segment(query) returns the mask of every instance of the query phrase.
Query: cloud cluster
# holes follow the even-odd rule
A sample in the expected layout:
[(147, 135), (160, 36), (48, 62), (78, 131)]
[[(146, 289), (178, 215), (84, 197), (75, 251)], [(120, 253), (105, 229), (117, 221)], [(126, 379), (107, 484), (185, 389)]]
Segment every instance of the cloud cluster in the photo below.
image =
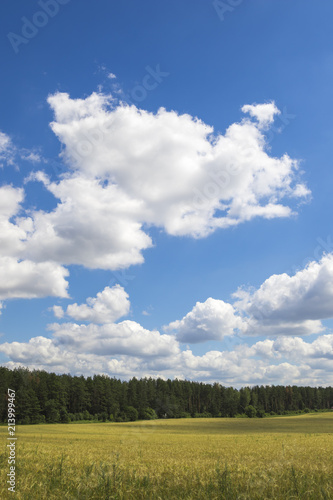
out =
[(197, 302), (193, 309), (183, 318), (170, 323), (165, 329), (167, 331), (177, 330), (177, 338), (180, 342), (187, 343), (194, 343), (212, 340), (217, 340), (221, 341), (226, 336), (233, 335), (235, 331), (244, 329), (245, 325), (241, 317), (237, 316), (236, 312), (233, 306), (221, 300), (217, 300), (210, 298), (203, 303)]
[(232, 305), (223, 301), (210, 298), (203, 303), (197, 303), (192, 310), (181, 319), (171, 323), (164, 329), (177, 331), (177, 339), (181, 342), (204, 342), (210, 340), (221, 340), (226, 336), (238, 333), (245, 335), (265, 336), (318, 334), (325, 329), (321, 321), (333, 317), (333, 253), (323, 256), (319, 262), (314, 261), (309, 263), (303, 270), (299, 271), (292, 276), (285, 274), (271, 276), (262, 284), (258, 290), (247, 290), (240, 287), (233, 295), (235, 301)]
[(29, 225), (29, 220), (25, 219), (21, 221), (18, 216), (15, 223), (11, 220), (17, 216), (20, 210), (20, 205), (24, 198), (24, 191), (20, 188), (15, 188), (11, 186), (2, 186), (0, 189), (0, 300), (12, 298), (33, 298), (49, 296), (67, 297), (67, 291), (68, 283), (66, 277), (70, 274), (64, 267), (51, 261), (36, 262), (23, 257), (25, 250), (25, 242), (27, 235), (27, 229)]
[[(50, 125), (63, 146), (62, 157), (67, 169), (53, 183), (42, 170), (33, 174), (25, 180), (41, 182), (58, 203), (53, 210), (47, 211), (40, 208), (23, 211), (22, 206), (24, 195), (23, 189), (5, 185), (0, 188), (0, 283), (9, 280), (9, 293), (2, 292), (3, 298), (54, 295), (66, 297), (65, 266), (76, 264), (87, 268), (111, 270), (124, 269), (143, 262), (143, 251), (153, 245), (148, 232), (151, 226), (159, 227), (171, 235), (204, 237), (217, 229), (230, 227), (258, 216), (266, 218), (291, 216), (293, 210), (285, 200), (307, 196), (308, 189), (298, 181), (298, 163), (287, 155), (277, 159), (269, 155), (264, 132), (279, 112), (274, 103), (244, 106), (242, 111), (251, 115), (231, 125), (224, 134), (215, 134), (212, 127), (187, 114), (182, 115), (161, 108), (155, 114), (121, 103), (110, 96), (94, 93), (84, 99), (72, 99), (66, 93), (57, 93), (49, 97), (48, 101), (54, 113), (54, 120)], [(9, 136), (0, 133), (0, 155), (6, 155), (12, 146)], [(19, 156), (35, 163), (42, 161), (38, 154), (22, 150)], [(36, 276), (41, 282), (45, 271), (45, 282), (38, 291), (35, 284)], [(9, 261), (11, 274), (6, 273), (5, 266)], [(77, 314), (84, 314), (82, 305)]]
[(323, 256), (319, 262), (314, 261), (309, 263), (304, 269), (291, 276), (287, 274), (273, 275), (266, 280), (257, 291), (247, 291), (241, 288), (234, 294), (234, 298), (239, 300), (233, 305), (250, 317), (247, 329), (247, 334), (257, 334), (276, 335), (280, 334), (303, 335), (321, 332), (323, 328), (321, 321), (333, 317), (333, 254), (331, 253)]
[[(0, 300), (54, 296), (68, 298), (68, 265), (78, 265), (93, 269), (116, 270), (142, 263), (144, 250), (152, 246), (149, 227), (158, 227), (170, 235), (203, 238), (220, 228), (228, 228), (258, 217), (267, 219), (292, 216), (299, 200), (309, 195), (309, 189), (299, 180), (298, 163), (287, 155), (277, 158), (270, 154), (265, 135), (279, 111), (274, 103), (244, 105), (242, 111), (246, 115), (222, 134), (195, 117), (160, 108), (155, 114), (124, 104), (109, 96), (94, 93), (84, 99), (71, 99), (68, 94), (58, 93), (47, 99), (55, 115), (51, 126), (62, 146), (62, 159), (66, 167), (61, 175), (53, 180), (40, 170), (26, 177), (26, 182), (40, 182), (56, 201), (55, 208), (48, 210), (42, 208), (24, 209), (24, 188), (7, 185), (0, 186)], [(34, 368), (82, 374), (107, 373), (125, 378), (150, 375), (212, 381), (234, 385), (264, 383), (305, 383), (318, 384), (332, 380), (333, 335), (321, 335), (311, 343), (296, 336), (323, 332), (322, 320), (333, 317), (333, 255), (329, 254), (292, 276), (285, 274), (271, 276), (256, 290), (238, 288), (231, 303), (211, 298), (202, 303), (197, 302), (191, 311), (165, 327), (165, 333), (147, 330), (133, 320), (116, 321), (130, 313), (129, 297), (121, 286), (107, 287), (83, 304), (73, 303), (64, 308), (58, 305), (52, 308), (59, 322), (49, 325), (51, 339), (40, 335), (25, 342), (7, 342), (0, 345), (0, 351), (10, 358), (8, 366), (13, 367), (22, 364)], [(239, 345), (232, 350), (210, 351), (198, 357), (189, 349), (182, 351), (181, 344), (222, 340), (233, 337), (257, 335), (271, 337), (251, 345)], [(38, 153), (15, 148), (7, 135), (0, 131), (0, 163), (13, 164), (16, 158), (38, 164), (43, 161)]]
[(65, 314), (77, 321), (85, 321), (100, 324), (112, 323), (122, 317), (128, 314), (130, 309), (130, 303), (128, 295), (120, 285), (115, 285), (113, 288), (106, 287), (103, 291), (98, 293), (96, 297), (87, 299), (86, 304), (79, 305), (76, 303), (68, 305), (66, 312), (59, 306), (54, 306), (53, 309), (55, 316), (60, 319), (64, 317)]
[(152, 246), (151, 238), (142, 230), (141, 223), (137, 221), (137, 215), (140, 210), (140, 202), (131, 199), (119, 190), (116, 185), (103, 183), (98, 179), (92, 179), (76, 174), (53, 183), (43, 174), (39, 173), (33, 177), (44, 183), (45, 187), (60, 201), (57, 206), (52, 212), (34, 211), (31, 215), (33, 226), (25, 245), (25, 254), (34, 261), (51, 260), (65, 265), (78, 264), (87, 268), (115, 270), (124, 268), (143, 262), (142, 250)]
[[(333, 316), (332, 284), (332, 270), (333, 254), (327, 254), (318, 262), (312, 262), (293, 276), (284, 275), (272, 276), (256, 290), (248, 291), (241, 289), (235, 293), (236, 302), (232, 305), (219, 300), (209, 299), (203, 303), (198, 303), (183, 319), (172, 322), (165, 329), (178, 335), (147, 330), (135, 321), (126, 320), (115, 324), (116, 320), (128, 313), (130, 306), (128, 296), (123, 288), (118, 285), (106, 288), (95, 297), (87, 299), (85, 304), (70, 304), (65, 312), (59, 305), (53, 309), (59, 319), (66, 315), (79, 321), (89, 321), (88, 325), (70, 322), (56, 323), (48, 326), (52, 338), (36, 337), (27, 342), (0, 343), (0, 351), (11, 359), (6, 365), (13, 367), (22, 364), (34, 368), (71, 372), (80, 374), (105, 373), (125, 378), (146, 375), (216, 381), (229, 385), (258, 384), (262, 383), (312, 385), (333, 383), (333, 334), (319, 335), (315, 340), (307, 341), (295, 335), (295, 331), (303, 335), (307, 333), (319, 333), (309, 327), (317, 321), (322, 329), (321, 320)], [(239, 337), (255, 333), (272, 337), (248, 345), (244, 343), (234, 346), (231, 350), (209, 351), (202, 355), (196, 355), (188, 348), (181, 350), (181, 342), (193, 343), (211, 340), (223, 340), (226, 335), (231, 338), (234, 333)], [(266, 313), (259, 315), (257, 305)]]
[(67, 289), (68, 285), (66, 278), (69, 274), (68, 270), (60, 266), (55, 265), (50, 262), (35, 263), (28, 260), (21, 261), (8, 257), (0, 257), (0, 299), (3, 300), (13, 298), (23, 298), (27, 299), (51, 296), (64, 298), (68, 297)]
[(35, 164), (36, 163), (42, 163), (42, 158), (40, 154), (34, 150), (30, 150), (25, 148), (20, 148), (15, 145), (12, 140), (8, 135), (1, 131), (0, 132), (0, 168), (6, 166), (13, 166), (18, 170), (18, 163), (22, 160)]
[[(84, 176), (105, 179), (117, 186), (120, 191), (138, 204), (138, 221), (161, 227), (169, 234), (203, 237), (220, 227), (233, 226), (257, 216), (268, 218), (289, 216), (292, 212), (290, 207), (279, 202), (286, 197), (300, 196), (300, 189), (295, 183), (298, 163), (287, 155), (280, 158), (271, 157), (266, 150), (265, 137), (262, 130), (272, 123), (275, 114), (280, 113), (274, 103), (244, 106), (243, 111), (250, 114), (255, 120), (245, 118), (239, 123), (232, 124), (224, 134), (214, 134), (214, 129), (198, 119), (186, 114), (182, 115), (161, 108), (155, 114), (130, 106), (115, 103), (111, 97), (95, 93), (85, 99), (71, 99), (68, 94), (58, 93), (48, 98), (55, 115), (55, 121), (50, 125), (64, 146), (63, 157), (71, 169)], [(309, 191), (301, 184), (304, 196)]]
[(272, 103), (264, 104), (244, 105), (241, 110), (245, 113), (249, 113), (251, 117), (255, 118), (259, 122), (260, 127), (264, 128), (269, 126), (274, 120), (275, 115), (281, 114), (280, 110), (276, 106), (274, 102), (270, 102)]
[(106, 333), (107, 328), (92, 326), (89, 332), (82, 330), (82, 325), (77, 332), (66, 324), (54, 330), (54, 338), (36, 337), (25, 343), (16, 342), (0, 344), (0, 350), (11, 359), (6, 365), (12, 368), (23, 364), (32, 368), (50, 370), (61, 373), (66, 372), (77, 374), (92, 375), (96, 373), (103, 373), (122, 378), (152, 376), (158, 376), (166, 378), (185, 378), (191, 380), (201, 380), (239, 387), (243, 385), (272, 384), (322, 385), (333, 384), (333, 335), (322, 335), (312, 342), (307, 342), (299, 338), (281, 337), (274, 341), (269, 339), (258, 342), (251, 346), (245, 344), (237, 346), (231, 351), (210, 351), (200, 356), (193, 354), (191, 350), (180, 351), (174, 338), (154, 332), (143, 331), (137, 336), (139, 325), (122, 325), (117, 333), (110, 331)]
[(133, 321), (127, 320), (116, 324), (112, 323), (98, 326), (93, 324), (85, 325), (80, 325), (71, 323), (57, 324), (50, 325), (48, 329), (52, 330), (55, 343), (69, 350), (77, 353), (84, 352), (102, 355), (125, 355), (139, 357), (153, 356), (154, 357), (167, 356), (179, 353), (179, 347), (173, 336), (160, 334), (158, 331), (150, 331), (145, 329), (140, 325)]

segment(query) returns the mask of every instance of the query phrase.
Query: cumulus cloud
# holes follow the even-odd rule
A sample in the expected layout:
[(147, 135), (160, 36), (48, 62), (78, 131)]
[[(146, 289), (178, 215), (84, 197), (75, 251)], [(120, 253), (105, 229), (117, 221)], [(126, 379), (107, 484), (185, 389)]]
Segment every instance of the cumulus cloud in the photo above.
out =
[(62, 307), (56, 305), (52, 307), (53, 312), (56, 318), (61, 319), (65, 316), (65, 313)]
[(245, 110), (260, 118), (259, 123), (246, 118), (230, 126), (224, 135), (214, 135), (214, 129), (198, 119), (161, 108), (156, 114), (117, 103), (108, 96), (95, 93), (85, 99), (71, 99), (68, 94), (58, 93), (48, 98), (55, 115), (55, 121), (50, 125), (64, 146), (63, 157), (71, 169), (82, 175), (107, 179), (138, 204), (137, 220), (162, 227), (170, 234), (203, 237), (220, 227), (230, 227), (258, 216), (268, 218), (289, 216), (293, 211), (281, 202), (284, 197), (293, 195), (298, 163), (286, 155), (280, 158), (271, 158), (265, 150), (265, 138), (261, 131), (261, 122), (270, 123), (278, 110), (273, 103), (251, 106)]
[(328, 254), (323, 256), (319, 262), (315, 261), (310, 262), (304, 269), (291, 276), (287, 274), (273, 275), (264, 282), (258, 290), (252, 291), (240, 289), (233, 295), (238, 301), (234, 304), (237, 309), (248, 316), (248, 323), (246, 333), (251, 334), (258, 334), (273, 335), (278, 334), (303, 335), (322, 332), (323, 328), (321, 321), (333, 317), (333, 254)]
[(125, 359), (135, 358), (137, 363), (141, 360), (142, 364), (149, 358), (157, 359), (161, 357), (166, 359), (179, 355), (180, 351), (178, 343), (172, 335), (161, 334), (157, 331), (150, 331), (133, 321), (124, 321), (117, 324), (93, 325), (95, 324), (81, 325), (72, 323), (56, 324), (49, 325), (49, 329), (52, 333), (52, 340), (41, 336), (33, 338), (28, 342), (17, 342), (0, 344), (0, 351), (6, 354), (15, 363), (21, 362), (29, 365), (38, 363), (43, 366), (56, 364), (71, 363), (71, 358), (78, 358), (82, 356), (97, 356), (105, 360), (112, 360), (111, 356), (116, 356), (120, 359)]
[(252, 385), (269, 383), (274, 384), (319, 385), (332, 383), (333, 379), (333, 335), (322, 335), (312, 342), (307, 342), (300, 338), (280, 337), (274, 341), (269, 339), (258, 342), (251, 346), (244, 344), (237, 346), (231, 351), (210, 351), (200, 356), (194, 355), (191, 350), (183, 351), (174, 363), (176, 368), (183, 371), (187, 378), (215, 381), (219, 381), (224, 384), (240, 386), (246, 384)]
[(35, 261), (51, 260), (65, 265), (74, 264), (79, 264), (89, 268), (114, 270), (128, 267), (133, 264), (138, 264), (143, 262), (141, 251), (152, 245), (151, 238), (141, 229), (141, 223), (137, 221), (137, 215), (140, 210), (140, 202), (131, 199), (120, 191), (118, 187), (112, 184), (105, 185), (99, 179), (90, 179), (77, 175), (64, 179), (57, 183), (51, 183), (45, 174), (39, 173), (34, 177), (44, 183), (46, 187), (60, 202), (52, 212), (36, 211), (31, 214), (33, 221), (33, 231), (29, 234), (25, 246), (25, 255)]
[(210, 298), (204, 303), (197, 303), (194, 308), (181, 319), (171, 322), (165, 329), (177, 332), (177, 339), (181, 342), (195, 343), (210, 340), (222, 340), (226, 336), (230, 336), (236, 333), (242, 335), (287, 336), (301, 336), (320, 333), (325, 329), (321, 321), (333, 317), (333, 254), (328, 254), (323, 256), (319, 262), (315, 261), (311, 262), (302, 270), (291, 276), (287, 274), (273, 275), (266, 280), (257, 290), (240, 287), (232, 296), (236, 301), (232, 304)]
[[(76, 303), (68, 305), (66, 312), (66, 315), (78, 321), (86, 321), (94, 323), (111, 323), (123, 316), (128, 315), (130, 308), (130, 303), (128, 295), (120, 285), (115, 285), (113, 288), (107, 287), (102, 291), (98, 293), (96, 297), (87, 299), (86, 304), (79, 305)], [(62, 318), (65, 314), (63, 310), (60, 306), (53, 306), (55, 317)]]
[[(13, 342), (0, 344), (0, 351), (9, 358), (7, 365), (12, 368), (21, 364), (34, 368), (81, 374), (105, 373), (124, 378), (152, 375), (167, 378), (179, 377), (194, 380), (218, 381), (226, 385), (240, 386), (246, 384), (320, 384), (333, 382), (333, 334), (321, 335), (310, 343), (300, 338), (282, 335), (275, 338), (262, 340), (250, 346), (246, 344), (237, 345), (230, 350), (210, 351), (202, 355), (196, 355), (189, 349), (181, 351), (179, 342), (185, 341), (194, 342), (209, 340), (222, 340), (224, 335), (232, 335), (234, 331), (242, 331), (246, 322), (232, 305), (209, 298), (205, 303), (199, 303), (181, 320), (172, 323), (165, 329), (178, 332), (178, 337), (156, 331), (150, 331), (133, 321), (99, 324), (56, 323), (49, 326), (52, 338), (33, 337), (29, 342)], [(66, 314), (81, 320), (89, 319), (98, 322), (115, 320), (129, 309), (128, 296), (119, 285), (111, 288), (107, 287), (94, 298), (87, 299), (86, 304), (68, 306)], [(62, 318), (66, 313), (60, 306), (54, 306), (56, 317)], [(317, 265), (326, 266), (325, 256)]]
[(274, 116), (281, 113), (273, 101), (270, 103), (262, 104), (244, 105), (241, 110), (245, 113), (249, 113), (252, 117), (258, 120), (259, 126), (263, 128), (266, 127), (274, 121)]
[(52, 296), (65, 298), (69, 296), (67, 292), (68, 283), (65, 278), (69, 275), (68, 270), (58, 265), (51, 262), (35, 263), (28, 260), (20, 261), (10, 257), (0, 257), (0, 300), (15, 298), (24, 298), (28, 299)]
[(68, 283), (65, 278), (70, 274), (65, 268), (58, 264), (51, 261), (37, 262), (24, 258), (24, 247), (30, 225), (30, 219), (26, 218), (22, 220), (18, 217), (24, 197), (24, 191), (20, 188), (15, 188), (9, 185), (0, 186), (0, 299), (3, 300), (13, 298), (33, 298), (51, 296), (68, 297), (67, 291)]
[(24, 193), (22, 189), (13, 187), (9, 185), (0, 186), (0, 256), (5, 257), (9, 256), (14, 257), (19, 257), (24, 248), (23, 241), (26, 237), (26, 232), (11, 220), (15, 216), (17, 215), (21, 208), (21, 204), (24, 198)]
[[(144, 250), (152, 246), (148, 227), (156, 226), (173, 236), (205, 237), (220, 228), (228, 228), (258, 217), (267, 218), (288, 217), (294, 213), (293, 203), (309, 196), (310, 190), (300, 181), (297, 161), (287, 156), (271, 157), (265, 135), (279, 111), (274, 103), (244, 105), (242, 110), (248, 116), (229, 126), (224, 134), (216, 133), (213, 128), (195, 117), (163, 109), (153, 113), (120, 103), (112, 97), (95, 93), (85, 99), (72, 99), (66, 94), (58, 93), (48, 98), (55, 117), (51, 127), (63, 146), (62, 157), (68, 170), (52, 182), (44, 172), (36, 172), (26, 180), (41, 182), (56, 201), (56, 207), (48, 211), (40, 209), (23, 210), (24, 189), (3, 185), (0, 189), (0, 300), (52, 296), (67, 297), (67, 266), (75, 264), (94, 269), (116, 270), (142, 263)], [(36, 337), (27, 342), (0, 343), (0, 350), (10, 359), (8, 366), (13, 367), (23, 363), (28, 367), (84, 374), (103, 373), (124, 377), (149, 375), (218, 381), (227, 385), (265, 383), (319, 383), (332, 380), (333, 335), (322, 335), (310, 344), (297, 336), (323, 331), (322, 320), (333, 317), (333, 257), (330, 253), (292, 276), (285, 274), (271, 276), (256, 290), (239, 289), (234, 295), (234, 304), (211, 298), (202, 303), (198, 302), (188, 314), (164, 327), (170, 334), (147, 330), (134, 321), (114, 322), (129, 313), (130, 304), (127, 292), (120, 286), (108, 287), (82, 304), (72, 303), (66, 308), (54, 305), (53, 312), (58, 319), (69, 318), (77, 322), (55, 323), (49, 327), (52, 338)], [(196, 357), (190, 349), (181, 352), (180, 343), (195, 343), (231, 337), (235, 335), (263, 335), (272, 337), (249, 346), (241, 344), (230, 351), (212, 351)], [(33, 163), (41, 163), (42, 159), (38, 153), (15, 148), (7, 135), (0, 132), (0, 161), (12, 162), (16, 156)]]
[[(204, 237), (219, 228), (226, 228), (257, 217), (269, 218), (289, 216), (294, 212), (285, 199), (305, 196), (309, 191), (298, 179), (298, 163), (287, 155), (277, 159), (268, 154), (262, 129), (271, 123), (278, 110), (274, 103), (246, 106), (242, 110), (251, 116), (229, 126), (224, 135), (215, 133), (212, 127), (189, 115), (161, 109), (152, 113), (122, 103), (110, 96), (96, 92), (84, 99), (72, 99), (66, 93), (57, 93), (49, 97), (48, 101), (54, 113), (54, 121), (50, 124), (63, 146), (62, 157), (69, 170), (52, 183), (44, 172), (36, 172), (26, 180), (42, 182), (58, 203), (53, 210), (22, 210), (23, 190), (7, 186), (1, 187), (0, 200), (0, 253), (3, 257), (15, 259), (22, 269), (43, 264), (58, 270), (53, 275), (57, 282), (64, 266), (76, 264), (93, 269), (118, 270), (143, 262), (143, 251), (153, 245), (148, 232), (151, 225), (162, 228), (170, 235)], [(17, 149), (18, 156), (33, 162), (40, 162), (41, 158), (37, 153)], [(9, 137), (0, 133), (0, 155), (13, 148)], [(55, 283), (52, 290), (61, 290), (60, 296), (64, 296), (64, 284)]]
[(166, 356), (177, 353), (179, 349), (178, 345), (173, 336), (160, 334), (158, 331), (150, 331), (145, 329), (136, 322), (127, 320), (116, 324), (95, 325), (91, 324), (87, 325), (81, 325), (70, 323), (49, 325), (49, 329), (53, 331), (53, 336), (57, 343), (67, 347), (65, 348), (77, 352), (84, 352), (102, 355), (115, 355), (124, 354), (132, 356)]
[[(122, 378), (149, 376), (168, 378), (178, 377), (193, 380), (202, 380), (236, 386), (263, 384), (325, 385), (333, 383), (333, 335), (319, 336), (314, 342), (307, 342), (298, 338), (282, 337), (274, 341), (268, 340), (258, 342), (251, 346), (245, 344), (237, 346), (231, 351), (210, 351), (202, 355), (194, 355), (191, 350), (180, 351), (174, 339), (168, 341), (156, 332), (149, 332), (155, 335), (155, 352), (151, 346), (146, 346), (143, 336), (137, 340), (136, 353), (130, 347), (130, 340), (134, 331), (139, 331), (140, 325), (126, 325), (125, 329), (131, 328), (125, 334), (122, 326), (118, 333), (123, 340), (122, 350), (112, 345), (112, 339), (116, 334), (106, 334), (109, 325), (97, 326), (92, 324), (89, 333), (77, 325), (77, 333), (70, 326), (60, 325), (58, 331), (55, 327), (54, 332), (58, 334), (58, 338), (48, 339), (44, 337), (36, 337), (25, 343), (16, 342), (0, 344), (0, 351), (11, 359), (6, 365), (12, 368), (23, 364), (31, 368), (90, 375), (97, 373), (105, 373), (111, 376), (118, 376)], [(99, 337), (103, 339), (105, 349), (98, 348)], [(89, 334), (93, 336), (89, 344)]]
[(210, 340), (223, 340), (223, 337), (232, 335), (235, 331), (244, 328), (243, 320), (237, 315), (235, 310), (232, 305), (220, 300), (209, 298), (203, 303), (197, 302), (193, 309), (184, 317), (180, 320), (175, 321), (166, 326), (164, 330), (177, 330), (177, 338), (180, 342), (187, 343), (193, 343), (202, 342)]
[(287, 337), (283, 337), (278, 339), (273, 342), (272, 349), (291, 360), (296, 361), (301, 358), (306, 358), (308, 363), (313, 364), (313, 362), (317, 360), (322, 361), (327, 360), (325, 361), (333, 360), (333, 335), (329, 334), (320, 336), (311, 343), (309, 343), (300, 338), (294, 337), (293, 338)]

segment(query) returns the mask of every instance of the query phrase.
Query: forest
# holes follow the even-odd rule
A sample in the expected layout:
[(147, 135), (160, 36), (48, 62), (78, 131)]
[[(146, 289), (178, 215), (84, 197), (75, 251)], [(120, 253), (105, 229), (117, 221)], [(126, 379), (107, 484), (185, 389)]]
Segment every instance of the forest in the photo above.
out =
[(265, 386), (244, 387), (240, 389), (222, 386), (218, 383), (211, 384), (184, 380), (168, 380), (147, 378), (124, 381), (104, 375), (94, 375), (93, 377), (73, 376), (69, 374), (57, 374), (23, 368), (10, 369), (0, 366), (0, 422), (7, 422), (7, 400), (8, 388), (15, 391), (16, 424), (56, 423), (68, 423), (72, 421), (103, 421), (122, 422), (160, 418), (250, 417), (264, 417), (274, 415), (286, 415), (333, 409), (333, 387)]

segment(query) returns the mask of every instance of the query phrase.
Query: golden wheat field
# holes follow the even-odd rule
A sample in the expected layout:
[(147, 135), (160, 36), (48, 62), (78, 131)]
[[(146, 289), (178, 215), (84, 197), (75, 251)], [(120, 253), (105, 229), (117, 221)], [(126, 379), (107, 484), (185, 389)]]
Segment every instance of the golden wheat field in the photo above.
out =
[(1, 451), (1, 475), (0, 498), (35, 499), (233, 499), (333, 499), (333, 413), (324, 413), (298, 416), (261, 419), (188, 419), (117, 423), (63, 424), (22, 426), (17, 429), (16, 468), (16, 494), (7, 491), (8, 451), (6, 446), (7, 430), (5, 426), (0, 427), (1, 440), (3, 444)]

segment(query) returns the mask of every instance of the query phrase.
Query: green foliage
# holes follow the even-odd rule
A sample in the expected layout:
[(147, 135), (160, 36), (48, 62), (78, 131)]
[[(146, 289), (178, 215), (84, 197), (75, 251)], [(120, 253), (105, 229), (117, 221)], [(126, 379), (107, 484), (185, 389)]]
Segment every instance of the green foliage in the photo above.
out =
[[(87, 378), (68, 375), (57, 375), (43, 371), (31, 371), (22, 368), (11, 370), (0, 366), (0, 422), (6, 422), (7, 404), (6, 396), (8, 387), (16, 390), (17, 422), (22, 424), (47, 422), (52, 423), (74, 421), (88, 421), (93, 420), (103, 422), (111, 421), (126, 422), (139, 419), (146, 420), (196, 417), (200, 418), (219, 417), (238, 417), (242, 415), (261, 418), (267, 415), (292, 415), (316, 411), (331, 411), (333, 404), (333, 388), (331, 387), (259, 386), (237, 389), (230, 387), (226, 388), (217, 383), (213, 385), (183, 380), (166, 380), (146, 378), (139, 380), (135, 378), (129, 381), (122, 381), (102, 375)], [(132, 410), (127, 411), (129, 407), (135, 409), (138, 415)]]
[(179, 416), (179, 418), (191, 418), (191, 414), (187, 412), (181, 412)]
[(194, 414), (194, 418), (212, 418), (212, 415), (210, 413), (206, 412), (202, 413), (196, 413)]
[(264, 418), (266, 415), (265, 411), (262, 409), (258, 409), (256, 412), (256, 416), (259, 418)]
[(126, 408), (125, 406), (124, 412), (127, 420), (130, 421), (134, 421), (138, 420), (138, 411), (132, 406), (127, 406)]
[(45, 405), (45, 410), (46, 422), (51, 423), (56, 423), (60, 421), (60, 415), (57, 402), (53, 399), (48, 400)]
[(257, 411), (254, 406), (250, 405), (248, 405), (245, 409), (245, 415), (246, 413), (247, 417), (252, 418), (256, 417), (257, 413)]
[(89, 410), (84, 410), (83, 415), (83, 420), (90, 420), (92, 419), (92, 415), (87, 411)]
[(71, 420), (69, 415), (65, 407), (62, 407), (59, 412), (60, 420), (61, 423), (69, 423)]
[(158, 418), (158, 417), (154, 409), (149, 407), (144, 409), (141, 415), (141, 418), (144, 420), (153, 420)]

